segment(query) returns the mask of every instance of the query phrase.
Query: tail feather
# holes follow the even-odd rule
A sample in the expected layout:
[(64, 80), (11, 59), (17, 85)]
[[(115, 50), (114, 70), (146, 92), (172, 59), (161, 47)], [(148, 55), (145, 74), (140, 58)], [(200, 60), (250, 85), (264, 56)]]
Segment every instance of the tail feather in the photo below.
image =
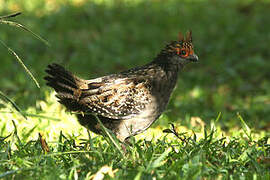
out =
[(67, 85), (73, 88), (78, 88), (77, 86), (77, 82), (75, 81), (79, 81), (81, 80), (73, 75), (73, 74), (66, 70), (61, 66), (57, 64), (50, 64), (52, 65), (48, 65), (48, 69), (46, 69), (46, 72), (51, 76), (46, 76), (45, 78), (48, 82), (53, 84), (62, 82), (62, 83)]
[(82, 83), (83, 80), (77, 77), (70, 72), (66, 70), (61, 66), (57, 64), (50, 64), (52, 65), (48, 65), (48, 67), (45, 71), (49, 74), (44, 78), (47, 82), (46, 84), (51, 87), (57, 92), (57, 96), (59, 100), (60, 103), (66, 106), (66, 108), (72, 111), (77, 111), (83, 108), (81, 106), (78, 102), (78, 96), (77, 98), (76, 93), (79, 89), (80, 91), (80, 86), (83, 82)]

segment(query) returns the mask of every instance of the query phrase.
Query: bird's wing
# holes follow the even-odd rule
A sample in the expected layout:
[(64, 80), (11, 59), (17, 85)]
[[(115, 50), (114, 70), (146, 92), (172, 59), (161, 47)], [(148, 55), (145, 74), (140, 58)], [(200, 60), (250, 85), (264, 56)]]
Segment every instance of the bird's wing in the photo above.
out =
[(103, 77), (91, 80), (88, 80), (88, 87), (81, 90), (80, 94), (79, 103), (85, 107), (86, 107), (86, 112), (94, 113), (105, 117), (118, 120), (131, 118), (138, 114), (144, 110), (147, 104), (151, 103), (151, 92), (150, 88), (149, 83), (145, 78), (138, 76), (121, 77), (117, 76), (113, 76)]

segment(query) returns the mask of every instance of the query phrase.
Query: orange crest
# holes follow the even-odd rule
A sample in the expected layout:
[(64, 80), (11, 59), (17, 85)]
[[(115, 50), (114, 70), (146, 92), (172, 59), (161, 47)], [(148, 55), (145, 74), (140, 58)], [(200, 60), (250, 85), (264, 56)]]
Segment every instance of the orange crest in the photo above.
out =
[(190, 30), (186, 32), (186, 36), (184, 38), (184, 35), (180, 32), (179, 31), (178, 37), (178, 41), (173, 42), (170, 46), (171, 52), (176, 52), (176, 54), (184, 58), (188, 56), (193, 54), (194, 52), (192, 42), (192, 33)]

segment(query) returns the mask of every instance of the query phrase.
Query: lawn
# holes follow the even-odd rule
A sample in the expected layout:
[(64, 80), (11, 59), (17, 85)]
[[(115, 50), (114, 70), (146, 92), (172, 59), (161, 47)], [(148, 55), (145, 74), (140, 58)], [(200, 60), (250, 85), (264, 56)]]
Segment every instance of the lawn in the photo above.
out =
[[(48, 41), (48, 46), (32, 34), (21, 29), (4, 23), (0, 23), (0, 85), (0, 179), (158, 179), (270, 179), (270, 50), (270, 0), (253, 0), (245, 1), (223, 0), (219, 1), (205, 0), (184, 1), (176, 0), (144, 0), (90, 0), (41, 0), (37, 1), (27, 0), (21, 1), (9, 0), (0, 2), (0, 16), (21, 11), (21, 15), (7, 19), (22, 24), (30, 30)], [(58, 103), (53, 91), (45, 85), (44, 78), (46, 66), (52, 62), (60, 63), (80, 77), (88, 79), (128, 69), (151, 61), (168, 42), (177, 39), (179, 31), (185, 32), (192, 29), (195, 52), (199, 57), (199, 63), (187, 65), (179, 77), (179, 81), (166, 111), (147, 131), (131, 139), (131, 143), (124, 151), (118, 147), (118, 142), (113, 138), (98, 136), (79, 125), (74, 114), (68, 112)], [(14, 50), (39, 83), (40, 89), (23, 67), (3, 43)]]

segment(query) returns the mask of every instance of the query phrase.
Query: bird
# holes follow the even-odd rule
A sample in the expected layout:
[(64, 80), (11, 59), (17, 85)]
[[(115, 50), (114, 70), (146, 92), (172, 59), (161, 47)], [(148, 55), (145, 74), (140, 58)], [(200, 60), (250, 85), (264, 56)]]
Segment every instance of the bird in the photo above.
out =
[(170, 42), (157, 54), (155, 58), (147, 64), (117, 73), (103, 76), (88, 80), (82, 79), (72, 73), (59, 64), (54, 63), (47, 66), (45, 79), (47, 85), (54, 89), (59, 102), (68, 110), (75, 113), (80, 124), (96, 134), (104, 135), (100, 122), (116, 136), (120, 142), (126, 142), (131, 137), (143, 132), (149, 128), (160, 116), (165, 110), (171, 95), (176, 86), (179, 74), (188, 63), (198, 61), (198, 56), (195, 54), (192, 42), (192, 35), (191, 31), (187, 31), (185, 36), (179, 31), (178, 39)]

